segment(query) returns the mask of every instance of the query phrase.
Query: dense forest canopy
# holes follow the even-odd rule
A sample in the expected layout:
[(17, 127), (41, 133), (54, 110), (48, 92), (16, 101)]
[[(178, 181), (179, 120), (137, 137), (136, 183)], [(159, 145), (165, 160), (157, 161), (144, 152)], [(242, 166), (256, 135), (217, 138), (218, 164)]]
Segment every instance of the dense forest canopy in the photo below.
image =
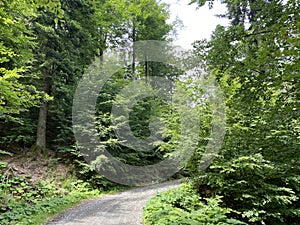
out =
[[(140, 40), (169, 40), (171, 32), (174, 28), (174, 24), (170, 24), (166, 22), (169, 17), (167, 5), (150, 0), (144, 1), (56, 1), (49, 3), (30, 1), (1, 1), (1, 8), (1, 114), (1, 125), (2, 149), (19, 150), (20, 146), (25, 152), (29, 149), (45, 153), (48, 145), (50, 149), (55, 145), (59, 146), (63, 144), (72, 145), (71, 134), (67, 132), (71, 126), (70, 122), (71, 114), (72, 97), (78, 81), (87, 67), (94, 61), (95, 57), (103, 58), (103, 54), (107, 48), (116, 48)], [(135, 74), (136, 65), (134, 61), (131, 73)], [(154, 67), (150, 65), (150, 71)]]

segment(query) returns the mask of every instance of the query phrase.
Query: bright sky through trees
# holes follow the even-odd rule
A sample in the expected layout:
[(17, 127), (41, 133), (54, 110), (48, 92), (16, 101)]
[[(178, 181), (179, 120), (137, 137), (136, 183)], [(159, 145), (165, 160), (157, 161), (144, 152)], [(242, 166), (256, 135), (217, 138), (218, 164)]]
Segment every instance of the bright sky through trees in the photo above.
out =
[(179, 45), (185, 49), (191, 48), (191, 43), (197, 40), (205, 38), (209, 38), (212, 32), (217, 24), (227, 25), (227, 19), (221, 18), (216, 17), (215, 15), (224, 13), (226, 11), (226, 7), (218, 2), (213, 3), (215, 4), (213, 9), (209, 9), (208, 5), (199, 9), (196, 9), (196, 4), (188, 5), (190, 1), (188, 0), (163, 0), (167, 3), (170, 4), (171, 18), (173, 20), (177, 17), (182, 20), (184, 25), (184, 28), (178, 31), (178, 36), (175, 44)]

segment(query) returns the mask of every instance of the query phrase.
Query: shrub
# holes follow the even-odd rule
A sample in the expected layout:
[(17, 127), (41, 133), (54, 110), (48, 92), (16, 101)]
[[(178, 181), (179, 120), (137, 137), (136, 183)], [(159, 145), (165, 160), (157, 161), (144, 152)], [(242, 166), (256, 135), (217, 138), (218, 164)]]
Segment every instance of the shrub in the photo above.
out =
[(80, 202), (84, 199), (94, 197), (99, 195), (99, 190), (90, 190), (87, 183), (79, 180), (73, 179), (70, 180), (66, 179), (62, 182), (58, 183), (51, 181), (46, 181), (34, 182), (28, 177), (19, 177), (7, 172), (7, 163), (0, 162), (0, 217), (1, 225), (15, 224), (22, 225), (28, 225), (39, 224), (45, 220), (49, 215), (53, 215), (58, 212), (64, 209)]
[(297, 205), (299, 205), (299, 188), (300, 182), (299, 175), (295, 176), (287, 171), (269, 161), (265, 160), (261, 154), (246, 156), (242, 156), (230, 161), (216, 163), (210, 167), (205, 176), (199, 179), (195, 179), (193, 183), (200, 196), (205, 197), (220, 195), (224, 196), (223, 200), (226, 206), (241, 213), (234, 216), (254, 224), (298, 224), (300, 214)]
[(163, 225), (189, 225), (198, 224), (217, 225), (240, 224), (246, 224), (246, 223), (233, 219), (228, 218), (227, 214), (231, 213), (233, 211), (228, 208), (224, 208), (220, 207), (222, 200), (220, 196), (216, 196), (212, 198), (201, 199), (197, 193), (192, 188), (191, 184), (184, 184), (178, 189), (174, 189), (158, 195), (154, 197), (149, 201), (148, 201), (144, 210), (143, 218), (145, 225), (152, 225), (156, 224)]

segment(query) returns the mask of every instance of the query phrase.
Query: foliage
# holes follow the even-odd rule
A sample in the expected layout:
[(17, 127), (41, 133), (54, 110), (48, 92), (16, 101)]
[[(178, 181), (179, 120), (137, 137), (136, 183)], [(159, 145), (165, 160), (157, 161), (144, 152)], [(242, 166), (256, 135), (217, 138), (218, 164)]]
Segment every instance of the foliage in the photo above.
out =
[(95, 197), (99, 195), (99, 189), (92, 190), (87, 183), (73, 178), (66, 178), (62, 181), (58, 180), (54, 182), (49, 180), (36, 182), (33, 182), (30, 177), (21, 177), (15, 176), (8, 171), (7, 164), (0, 162), (0, 178), (1, 182), (0, 187), (0, 216), (1, 224), (41, 224), (49, 215), (53, 215), (61, 210), (65, 208), (81, 202), (83, 199)]
[(299, 199), (298, 191), (299, 181), (299, 176), (295, 177), (282, 176), (281, 174), (288, 174), (288, 171), (282, 171), (269, 161), (265, 160), (261, 154), (246, 156), (242, 156), (227, 162), (220, 161), (213, 164), (206, 173), (204, 177), (196, 178), (193, 183), (200, 196), (205, 196), (209, 197), (217, 195), (223, 195), (223, 200), (226, 206), (231, 208), (239, 212), (235, 217), (240, 219), (244, 218), (248, 221), (253, 223), (258, 222), (262, 224), (292, 224), (296, 222), (299, 214), (296, 203)]
[(0, 6), (0, 83), (0, 89), (1, 93), (0, 104), (0, 120), (7, 119), (7, 114), (14, 114), (19, 113), (25, 109), (35, 105), (38, 98), (38, 96), (34, 86), (22, 83), (21, 79), (25, 76), (25, 73), (32, 59), (32, 54), (31, 50), (34, 45), (32, 33), (27, 30), (26, 23), (30, 22), (35, 16), (34, 12), (28, 3), (17, 1), (1, 1)]
[(168, 191), (162, 194), (158, 194), (149, 201), (148, 201), (144, 211), (143, 217), (145, 224), (149, 225), (160, 224), (160, 225), (179, 224), (189, 225), (194, 224), (209, 224), (213, 225), (218, 224), (218, 225), (237, 224), (247, 224), (227, 216), (233, 211), (229, 208), (225, 208), (221, 207), (222, 203), (222, 199), (219, 195), (211, 198), (200, 198), (198, 194), (192, 188), (190, 184), (183, 184), (180, 188)]
[[(29, 1), (14, 1), (10, 4), (6, 1), (1, 2), (1, 16), (3, 24), (1, 28), (1, 45), (3, 49), (3, 60), (1, 60), (1, 68), (7, 75), (0, 76), (1, 100), (0, 107), (1, 113), (0, 117), (1, 148), (11, 151), (24, 151), (31, 147), (39, 136), (44, 135), (49, 148), (62, 148), (67, 149), (75, 143), (72, 131), (71, 115), (72, 99), (78, 82), (87, 66), (93, 61), (95, 56), (103, 57), (104, 50), (109, 46), (113, 48), (119, 48), (131, 41), (131, 33), (132, 21), (136, 21), (138, 39), (164, 39), (173, 27), (166, 22), (169, 16), (167, 6), (152, 0), (138, 2), (130, 1), (130, 11), (126, 10), (129, 1), (70, 1), (66, 0), (46, 1)], [(44, 118), (42, 122), (39, 118), (39, 111), (34, 106), (43, 107)], [(42, 131), (37, 129), (41, 127), (47, 127)], [(147, 10), (146, 14), (141, 12)]]
[[(207, 66), (207, 70), (216, 75), (224, 93), (227, 109), (227, 133), (219, 156), (207, 171), (207, 175), (203, 179), (199, 178), (204, 174), (197, 172), (193, 173), (195, 187), (199, 192), (200, 196), (214, 196), (215, 194), (224, 196), (224, 204), (242, 213), (236, 217), (253, 224), (296, 224), (299, 219), (299, 157), (297, 153), (299, 149), (299, 117), (297, 109), (299, 108), (299, 76), (295, 75), (299, 73), (299, 25), (299, 16), (299, 9), (297, 1), (288, 1), (284, 3), (280, 1), (258, 1), (222, 1), (229, 7), (226, 15), (230, 20), (230, 24), (227, 28), (220, 26), (216, 28), (210, 41), (200, 41), (195, 43), (195, 54), (201, 57)], [(198, 1), (200, 5), (213, 1)], [(194, 163), (195, 168), (199, 165), (200, 159), (198, 163)]]
[(60, 17), (62, 13), (59, 7), (59, 1), (38, 1), (38, 2), (29, 0), (23, 1), (14, 0), (10, 1), (4, 0), (0, 4), (0, 85), (1, 96), (0, 101), (0, 120), (12, 120), (11, 115), (18, 114), (31, 107), (36, 106), (41, 95), (41, 94), (33, 84), (24, 81), (34, 77), (33, 74), (28, 73), (33, 61), (33, 54), (32, 49), (35, 48), (35, 36), (29, 27), (32, 22), (37, 16), (36, 9), (42, 7), (56, 14), (56, 19)]
[[(123, 46), (138, 40), (169, 40), (173, 25), (168, 24), (169, 13), (167, 5), (153, 0), (132, 1), (128, 0), (115, 1), (69, 0), (44, 1), (26, 0), (3, 0), (0, 4), (0, 155), (15, 151), (25, 151), (38, 140), (43, 140), (42, 148), (48, 147), (53, 149), (59, 159), (73, 164), (78, 177), (98, 187), (111, 188), (114, 184), (95, 172), (107, 159), (101, 155), (90, 165), (84, 161), (84, 155), (78, 151), (72, 129), (72, 101), (76, 87), (86, 67), (98, 56), (103, 63), (106, 48), (118, 48), (124, 50), (127, 57), (132, 57), (132, 63), (116, 73), (106, 84), (99, 94), (94, 119), (98, 133), (93, 138), (102, 144), (94, 153), (99, 155), (103, 146), (115, 157), (121, 161), (136, 166), (151, 165), (173, 154), (174, 149), (180, 147), (181, 152), (189, 152), (190, 146), (181, 142), (181, 112), (191, 119), (188, 109), (179, 111), (176, 105), (170, 106), (167, 99), (142, 98), (129, 110), (129, 124), (135, 138), (144, 140), (153, 134), (164, 138), (158, 143), (151, 142), (154, 151), (149, 152), (137, 151), (145, 147), (140, 144), (138, 150), (126, 145), (113, 131), (124, 123), (123, 117), (113, 118), (120, 123), (112, 123), (111, 105), (128, 104), (130, 99), (118, 97), (118, 93), (131, 82), (144, 79), (149, 88), (160, 86), (154, 75), (168, 79), (172, 83), (166, 92), (173, 93), (173, 83), (186, 94), (177, 98), (182, 102), (191, 100), (200, 104), (194, 107), (200, 120), (199, 131), (199, 140), (194, 142), (193, 138), (187, 136), (188, 143), (192, 143), (196, 150), (184, 169), (194, 180), (194, 191), (188, 186), (155, 198), (149, 204), (145, 220), (152, 224), (158, 221), (162, 224), (178, 223), (185, 224), (199, 223), (240, 224), (236, 219), (252, 224), (296, 224), (299, 219), (299, 145), (300, 129), (299, 108), (300, 104), (299, 59), (299, 0), (278, 1), (251, 0), (221, 1), (229, 8), (225, 16), (231, 21), (228, 27), (217, 26), (210, 41), (195, 42), (189, 65), (200, 59), (208, 75), (194, 74), (205, 79), (209, 75), (216, 78), (223, 91), (227, 115), (227, 132), (219, 155), (204, 176), (199, 167), (211, 131), (214, 118), (209, 100), (204, 98), (205, 92), (193, 78), (177, 79), (183, 72), (163, 63), (149, 62), (137, 62), (135, 52), (125, 52)], [(3, 181), (0, 186), (1, 194), (1, 220), (8, 224), (24, 219), (23, 224), (30, 223), (29, 216), (49, 208), (55, 208), (67, 199), (71, 202), (80, 195), (77, 191), (83, 191), (85, 197), (90, 193), (84, 182), (75, 183), (75, 189), (68, 180), (57, 190), (58, 185), (48, 182), (33, 184), (29, 179), (12, 176), (2, 173), (0, 177)], [(150, 130), (157, 116), (166, 125), (164, 130)], [(202, 7), (206, 2), (213, 8), (213, 0), (192, 0)], [(93, 127), (81, 127), (83, 135)], [(5, 168), (6, 164), (0, 163), (1, 168)]]
[[(169, 14), (167, 5), (153, 0), (129, 1), (56, 0), (52, 1), (43, 0), (39, 1), (34, 0), (12, 1), (5, 0), (0, 3), (0, 134), (0, 155), (30, 151), (31, 146), (36, 147), (38, 137), (42, 135), (45, 142), (42, 147), (46, 146), (53, 151), (57, 159), (73, 166), (77, 178), (63, 181), (33, 183), (29, 178), (16, 177), (5, 172), (0, 175), (2, 182), (0, 186), (1, 196), (1, 223), (8, 224), (34, 224), (33, 216), (39, 214), (44, 216), (46, 211), (51, 211), (69, 203), (78, 202), (83, 198), (97, 194), (85, 187), (87, 182), (95, 188), (111, 189), (118, 186), (97, 173), (94, 167), (86, 163), (76, 144), (72, 129), (72, 102), (77, 85), (86, 67), (98, 56), (103, 60), (104, 52), (107, 48), (120, 48), (136, 40), (144, 40), (148, 39), (163, 40), (171, 39), (169, 35), (174, 26), (167, 22)], [(139, 165), (150, 164), (162, 158), (162, 154), (158, 151), (145, 154), (136, 152), (121, 145), (120, 141), (115, 139), (110, 121), (111, 104), (115, 101), (116, 92), (130, 81), (133, 76), (128, 64), (126, 69), (120, 72), (118, 78), (107, 85), (105, 90), (99, 95), (99, 105), (95, 116), (101, 138), (113, 154), (130, 164)], [(150, 134), (147, 126), (151, 119), (157, 115), (155, 109), (163, 108), (162, 104), (158, 104), (152, 99), (144, 99), (135, 108), (135, 112), (131, 113), (131, 119), (135, 134), (140, 137), (145, 137)], [(143, 69), (144, 63), (135, 65), (139, 77), (152, 75), (160, 70), (160, 76), (166, 76), (173, 73), (166, 65), (160, 65), (149, 62), (149, 75)], [(151, 106), (153, 110), (146, 119), (143, 115)], [(81, 179), (86, 182), (76, 182), (76, 179)]]

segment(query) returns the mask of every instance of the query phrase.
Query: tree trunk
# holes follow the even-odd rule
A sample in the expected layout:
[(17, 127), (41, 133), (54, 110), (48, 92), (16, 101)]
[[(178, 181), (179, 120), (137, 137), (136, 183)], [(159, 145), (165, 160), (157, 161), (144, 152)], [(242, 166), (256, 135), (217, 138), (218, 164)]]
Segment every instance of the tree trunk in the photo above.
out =
[(151, 82), (152, 88), (155, 88), (156, 85), (155, 74), (156, 76), (155, 71), (156, 73), (155, 69), (155, 67), (154, 63), (156, 62), (151, 62)]
[[(48, 153), (46, 147), (47, 147), (46, 142), (46, 129), (47, 119), (48, 107), (48, 103), (45, 99), (40, 107), (39, 114), (37, 127), (37, 131), (36, 142), (32, 149), (35, 153), (44, 155), (45, 157)], [(46, 94), (50, 94), (51, 79), (49, 76), (45, 76), (43, 80), (44, 83), (42, 84), (44, 85), (43, 90)]]
[(137, 28), (133, 27), (133, 35), (132, 33), (133, 46), (132, 61), (132, 70), (133, 80), (136, 80), (135, 67), (136, 67), (135, 63), (136, 65), (136, 58), (135, 45), (134, 47), (136, 40), (136, 29)]
[(104, 54), (103, 56), (104, 52), (103, 48), (100, 48), (100, 54), (99, 59), (100, 57), (100, 62), (103, 62), (104, 60)]
[(145, 56), (145, 75), (146, 79), (145, 77), (146, 81), (146, 84), (150, 83), (149, 82), (149, 65), (148, 58), (149, 57)]

